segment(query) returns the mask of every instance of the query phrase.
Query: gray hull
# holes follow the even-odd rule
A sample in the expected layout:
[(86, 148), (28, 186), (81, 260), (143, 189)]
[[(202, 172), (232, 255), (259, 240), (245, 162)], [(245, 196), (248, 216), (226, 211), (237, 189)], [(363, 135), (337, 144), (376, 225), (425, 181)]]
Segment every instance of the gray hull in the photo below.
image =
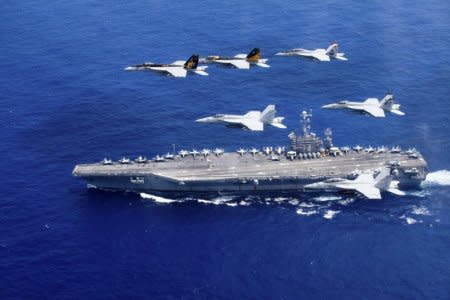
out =
[(225, 153), (219, 156), (211, 155), (205, 157), (189, 155), (183, 158), (177, 156), (172, 160), (161, 162), (154, 162), (104, 165), (100, 163), (77, 165), (73, 171), (73, 175), (85, 179), (90, 186), (100, 189), (165, 194), (177, 193), (188, 195), (200, 193), (231, 193), (244, 194), (251, 193), (292, 192), (303, 191), (305, 185), (333, 178), (350, 178), (355, 172), (376, 171), (386, 167), (391, 169), (393, 178), (399, 182), (399, 187), (403, 189), (418, 187), (425, 178), (427, 171), (427, 164), (420, 154), (413, 158), (405, 153), (374, 153), (351, 151), (335, 157), (324, 154), (320, 158), (308, 159), (295, 159), (291, 160), (283, 156), (277, 161), (271, 160), (270, 156), (260, 153), (254, 155), (250, 154)]

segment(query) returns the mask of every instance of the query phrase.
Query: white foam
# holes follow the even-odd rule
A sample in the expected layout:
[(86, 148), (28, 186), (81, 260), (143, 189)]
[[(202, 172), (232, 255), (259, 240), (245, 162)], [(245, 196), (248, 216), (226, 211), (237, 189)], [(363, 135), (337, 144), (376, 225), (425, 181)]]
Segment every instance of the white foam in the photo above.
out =
[(221, 196), (216, 198), (215, 198), (211, 200), (199, 199), (197, 199), (197, 202), (207, 204), (219, 205), (223, 205), (232, 200), (233, 200), (233, 197), (229, 196)]
[(345, 199), (338, 201), (338, 203), (344, 206), (348, 205), (349, 204), (354, 202), (355, 200), (355, 198), (347, 198), (349, 199)]
[(326, 219), (333, 219), (335, 215), (336, 215), (342, 211), (327, 210), (325, 214), (322, 216)]
[(211, 200), (197, 199), (197, 202), (200, 203), (206, 204), (221, 205), (226, 204), (226, 202), (218, 200)]
[(219, 196), (215, 198), (212, 200), (226, 202), (230, 201), (234, 199), (234, 196)]
[(424, 186), (450, 186), (450, 171), (446, 170), (440, 170), (438, 171), (429, 173), (426, 177), (425, 181), (421, 184)]
[(409, 223), (409, 225), (417, 223), (417, 220), (414, 219), (410, 217), (406, 217), (406, 221), (408, 225)]
[(417, 221), (416, 219), (409, 217), (405, 217), (407, 216), (403, 215), (398, 218), (403, 219), (404, 219), (408, 225), (417, 224), (415, 223), (420, 222), (420, 223), (423, 221)]
[(257, 196), (254, 196), (251, 195), (247, 196), (244, 200), (248, 202), (259, 202), (257, 201), (261, 200), (261, 198)]
[(298, 205), (300, 207), (310, 208), (318, 206), (319, 205), (316, 205), (312, 203), (309, 203), (303, 202)]
[(226, 203), (226, 205), (231, 207), (235, 207), (239, 204), (237, 203)]
[(181, 200), (177, 200), (173, 199), (165, 198), (158, 196), (150, 194), (144, 193), (140, 193), (140, 197), (144, 199), (149, 199), (154, 201), (154, 202), (166, 204), (170, 203), (181, 202)]
[(333, 201), (340, 200), (343, 198), (339, 196), (321, 196), (313, 198), (314, 201), (323, 202)]
[(431, 215), (431, 214), (427, 208), (423, 206), (421, 207), (416, 207), (416, 206), (412, 209), (411, 213), (417, 215)]
[(283, 197), (277, 197), (273, 199), (275, 202), (281, 202), (289, 200), (289, 198)]
[(239, 203), (240, 206), (248, 206), (252, 203), (248, 202), (247, 202), (243, 200), (242, 199)]
[(300, 208), (301, 209), (297, 209), (296, 212), (299, 215), (307, 216), (314, 215), (318, 213), (316, 210), (304, 210)]
[(294, 205), (298, 205), (299, 204), (299, 200), (297, 199), (291, 199), (289, 202), (289, 204)]
[(431, 194), (430, 191), (422, 190), (419, 191), (407, 192), (408, 193), (406, 194), (411, 196), (423, 198), (429, 196)]

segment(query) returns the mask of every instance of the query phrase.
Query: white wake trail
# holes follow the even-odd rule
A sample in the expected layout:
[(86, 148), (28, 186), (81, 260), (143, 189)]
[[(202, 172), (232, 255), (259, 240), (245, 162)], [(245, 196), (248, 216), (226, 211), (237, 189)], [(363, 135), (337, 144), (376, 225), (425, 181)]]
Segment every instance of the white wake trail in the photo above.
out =
[(425, 187), (430, 186), (450, 186), (450, 171), (446, 170), (439, 170), (439, 171), (428, 173), (425, 180), (421, 185)]
[(154, 202), (167, 204), (171, 203), (180, 202), (180, 200), (171, 199), (167, 198), (165, 198), (158, 196), (150, 194), (144, 193), (140, 193), (140, 197), (144, 199), (149, 199), (154, 201)]

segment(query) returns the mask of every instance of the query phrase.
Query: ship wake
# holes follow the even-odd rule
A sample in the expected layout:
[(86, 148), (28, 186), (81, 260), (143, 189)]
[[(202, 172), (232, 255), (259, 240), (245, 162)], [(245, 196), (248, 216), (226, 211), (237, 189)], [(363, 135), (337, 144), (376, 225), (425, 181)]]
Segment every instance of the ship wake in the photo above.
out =
[(185, 200), (178, 199), (174, 199), (166, 198), (150, 194), (146, 193), (140, 193), (140, 197), (143, 199), (148, 199), (153, 201), (157, 203), (166, 204), (174, 203), (178, 202), (182, 202)]
[(424, 182), (423, 180), (422, 187), (443, 186), (450, 186), (450, 171), (446, 170), (440, 170), (438, 171), (429, 173), (426, 177), (426, 178)]

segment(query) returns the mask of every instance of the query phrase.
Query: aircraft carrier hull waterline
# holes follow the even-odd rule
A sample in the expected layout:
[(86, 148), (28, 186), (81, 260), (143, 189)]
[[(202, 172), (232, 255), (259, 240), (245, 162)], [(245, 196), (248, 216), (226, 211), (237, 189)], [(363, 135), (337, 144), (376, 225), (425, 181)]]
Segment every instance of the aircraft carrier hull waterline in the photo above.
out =
[(281, 147), (267, 148), (260, 152), (255, 149), (250, 151), (240, 150), (236, 152), (208, 151), (194, 152), (181, 151), (179, 155), (171, 155), (167, 158), (159, 157), (150, 161), (144, 160), (115, 162), (107, 161), (90, 164), (78, 164), (73, 171), (73, 175), (85, 179), (90, 187), (107, 190), (139, 192), (158, 194), (183, 194), (187, 196), (202, 193), (233, 193), (238, 194), (284, 192), (294, 193), (306, 190), (304, 185), (336, 178), (353, 178), (359, 173), (371, 172), (375, 174), (382, 169), (389, 169), (393, 181), (397, 182), (399, 188), (416, 188), (425, 179), (427, 172), (427, 164), (419, 152), (413, 150), (403, 151), (399, 149), (347, 147), (339, 148), (332, 146), (330, 130), (324, 147), (320, 138), (309, 132), (309, 114), (303, 113), (304, 131), (303, 136), (298, 136), (294, 133), (290, 134), (291, 148), (287, 150)]

